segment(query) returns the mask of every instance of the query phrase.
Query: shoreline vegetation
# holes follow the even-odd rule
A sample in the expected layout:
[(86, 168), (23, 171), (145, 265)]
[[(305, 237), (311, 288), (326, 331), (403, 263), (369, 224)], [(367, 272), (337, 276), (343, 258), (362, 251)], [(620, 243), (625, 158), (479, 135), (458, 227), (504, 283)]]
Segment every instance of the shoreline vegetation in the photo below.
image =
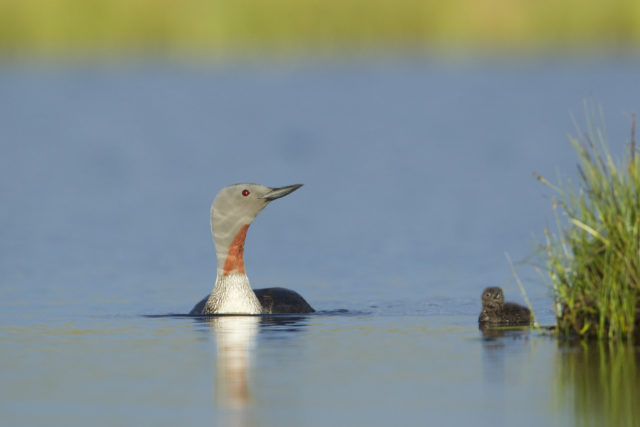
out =
[(0, 0), (0, 54), (68, 55), (128, 53), (233, 54), (239, 52), (316, 52), (333, 53), (370, 50), (421, 49), (474, 51), (479, 50), (521, 52), (565, 48), (586, 52), (599, 48), (627, 50), (640, 47), (640, 9), (637, 0), (617, 0), (613, 3), (594, 0), (545, 0), (533, 2), (528, 0), (495, 0), (480, 2), (469, 0), (434, 1), (414, 0), (255, 0), (221, 1), (181, 0)]
[[(640, 156), (637, 152), (635, 135), (636, 125), (635, 114), (632, 118), (630, 139), (626, 155), (618, 161), (611, 156), (605, 128), (594, 126), (596, 110), (587, 108), (587, 130), (583, 132), (578, 127), (578, 136), (570, 140), (577, 154), (579, 178), (577, 186), (568, 180), (557, 187), (536, 173), (536, 178), (553, 189), (556, 194), (552, 200), (557, 230), (556, 234), (545, 229), (546, 243), (541, 247), (546, 255), (546, 272), (553, 292), (557, 322), (557, 331), (560, 336), (632, 341), (640, 337)], [(598, 120), (604, 123), (601, 109)]]

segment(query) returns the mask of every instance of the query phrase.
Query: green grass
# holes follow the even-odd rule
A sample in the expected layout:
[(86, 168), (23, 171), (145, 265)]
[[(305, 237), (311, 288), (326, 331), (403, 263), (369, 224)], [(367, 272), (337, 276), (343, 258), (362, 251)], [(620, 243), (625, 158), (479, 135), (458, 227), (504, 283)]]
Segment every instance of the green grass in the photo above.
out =
[(0, 0), (0, 53), (58, 54), (164, 52), (220, 54), (242, 51), (328, 51), (380, 49), (401, 47), (439, 49), (505, 49), (517, 51), (563, 46), (588, 49), (595, 47), (640, 47), (640, 3), (636, 0), (485, 0), (193, 0)]
[(558, 230), (555, 235), (546, 229), (546, 266), (555, 300), (558, 330), (560, 334), (624, 340), (640, 337), (640, 307), (639, 292), (640, 275), (640, 162), (635, 143), (635, 117), (632, 121), (630, 143), (622, 159), (616, 162), (610, 153), (605, 132), (592, 124), (595, 113), (592, 108), (587, 115), (587, 131), (571, 140), (578, 157), (580, 179), (576, 187), (569, 181), (560, 186), (554, 186), (541, 176), (536, 177), (559, 194), (553, 201)]

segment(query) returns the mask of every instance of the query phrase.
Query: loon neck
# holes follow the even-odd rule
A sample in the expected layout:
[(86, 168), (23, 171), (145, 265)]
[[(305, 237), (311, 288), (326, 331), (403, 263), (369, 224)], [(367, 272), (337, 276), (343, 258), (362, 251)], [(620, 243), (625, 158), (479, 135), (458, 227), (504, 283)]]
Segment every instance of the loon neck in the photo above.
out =
[(262, 314), (262, 307), (251, 287), (244, 266), (244, 244), (250, 223), (243, 223), (244, 221), (228, 228), (222, 227), (212, 227), (213, 236), (216, 249), (217, 262), (218, 266), (215, 286), (206, 303), (203, 314)]
[(213, 290), (206, 303), (203, 314), (262, 314), (262, 307), (250, 285), (248, 278), (246, 274), (232, 273), (227, 275), (218, 276)]
[(216, 247), (217, 265), (218, 265), (217, 272), (218, 277), (226, 276), (235, 273), (245, 275), (244, 258), (244, 245), (248, 229), (250, 224), (245, 224), (232, 234), (223, 236), (217, 236), (214, 232), (214, 242)]

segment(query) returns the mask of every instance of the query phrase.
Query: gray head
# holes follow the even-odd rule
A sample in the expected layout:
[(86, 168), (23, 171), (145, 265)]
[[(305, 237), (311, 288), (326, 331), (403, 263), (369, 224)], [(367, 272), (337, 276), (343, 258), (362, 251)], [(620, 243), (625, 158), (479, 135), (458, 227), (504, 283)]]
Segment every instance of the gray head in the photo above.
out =
[(499, 287), (487, 287), (482, 294), (482, 302), (483, 308), (497, 308), (501, 307), (504, 303), (504, 295), (502, 289)]
[(225, 187), (216, 195), (211, 207), (211, 228), (217, 256), (218, 266), (218, 275), (225, 275), (235, 271), (244, 275), (243, 247), (247, 230), (249, 226), (256, 217), (271, 201), (283, 197), (300, 188), (303, 184), (299, 184), (277, 188), (272, 188), (256, 184), (247, 183), (245, 184), (236, 184)]

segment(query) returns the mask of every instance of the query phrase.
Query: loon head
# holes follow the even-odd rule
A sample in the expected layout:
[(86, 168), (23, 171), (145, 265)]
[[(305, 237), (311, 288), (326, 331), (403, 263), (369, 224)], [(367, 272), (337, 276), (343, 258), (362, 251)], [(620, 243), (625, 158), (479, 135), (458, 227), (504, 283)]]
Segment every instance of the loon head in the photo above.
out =
[(504, 303), (504, 295), (502, 289), (499, 287), (488, 287), (483, 291), (482, 296), (482, 302), (483, 308), (497, 308), (501, 307)]
[(245, 237), (249, 226), (259, 213), (272, 201), (285, 196), (300, 188), (303, 184), (298, 184), (276, 188), (255, 184), (247, 183), (245, 184), (236, 184), (225, 187), (216, 195), (211, 207), (211, 228), (217, 256), (217, 272), (219, 277), (226, 276), (232, 273), (245, 274), (243, 254)]

